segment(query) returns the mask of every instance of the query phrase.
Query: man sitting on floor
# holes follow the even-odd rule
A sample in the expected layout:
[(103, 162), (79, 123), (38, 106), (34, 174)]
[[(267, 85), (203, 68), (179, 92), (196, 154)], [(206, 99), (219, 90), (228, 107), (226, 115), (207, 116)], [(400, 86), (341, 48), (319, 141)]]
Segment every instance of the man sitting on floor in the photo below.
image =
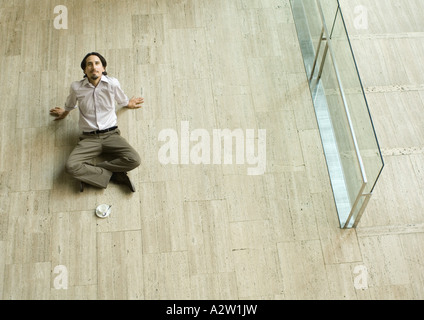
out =
[[(104, 57), (95, 51), (86, 55), (81, 63), (81, 67), (84, 73), (84, 80), (73, 82), (64, 108), (57, 107), (50, 110), (50, 114), (58, 120), (62, 120), (73, 110), (78, 107), (79, 111), (79, 126), (82, 132), (79, 143), (72, 152), (66, 164), (66, 171), (80, 182), (80, 192), (84, 191), (84, 184), (88, 184), (105, 189), (111, 180), (128, 186), (132, 192), (136, 192), (134, 186), (126, 173), (140, 166), (140, 157), (137, 151), (121, 136), (117, 124), (117, 117), (115, 107), (115, 100), (120, 106), (132, 109), (141, 108), (144, 98), (128, 98), (121, 88), (118, 80), (107, 75), (106, 69), (107, 63)], [(89, 161), (103, 153), (113, 160), (106, 161), (93, 165)]]

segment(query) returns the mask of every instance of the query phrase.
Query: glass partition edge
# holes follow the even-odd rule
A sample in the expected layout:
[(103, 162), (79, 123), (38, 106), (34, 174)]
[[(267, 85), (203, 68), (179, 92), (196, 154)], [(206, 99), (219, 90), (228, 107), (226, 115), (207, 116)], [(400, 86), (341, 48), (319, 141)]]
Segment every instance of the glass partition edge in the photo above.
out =
[[(325, 7), (328, 17), (325, 17), (320, 0), (290, 0), (306, 74), (310, 89), (332, 188), (338, 216), (341, 229), (356, 227), (369, 201), (376, 183), (383, 169), (384, 164), (368, 105), (363, 88), (338, 0), (323, 0), (329, 8)], [(345, 95), (344, 81), (351, 79), (359, 82), (364, 102), (351, 94), (351, 83), (347, 82), (349, 95)], [(342, 70), (338, 69), (337, 65), (339, 57), (344, 62), (347, 57), (354, 66), (343, 64)], [(332, 48), (332, 44), (336, 22), (338, 33), (335, 40), (336, 51)], [(363, 117), (367, 127), (357, 126)], [(327, 41), (323, 54), (320, 50), (323, 41)], [(378, 153), (370, 157), (369, 150), (374, 150)], [(330, 12), (337, 6), (334, 18)], [(355, 129), (360, 129), (360, 134), (357, 138)], [(362, 152), (365, 152), (366, 164), (363, 160)], [(367, 175), (369, 169), (371, 177), (368, 182)], [(353, 119), (349, 113), (354, 110)], [(347, 38), (348, 46), (343, 43)], [(325, 25), (328, 18), (330, 25)], [(364, 119), (368, 114), (369, 120)], [(345, 34), (341, 33), (344, 27)], [(339, 27), (342, 22), (343, 28)]]
[[(320, 134), (327, 164), (327, 169), (329, 174), (340, 225), (342, 228), (346, 223), (347, 219), (351, 210), (351, 206), (344, 175), (334, 131), (328, 109), (328, 106), (323, 87), (319, 82), (316, 84), (310, 81), (310, 89)], [(308, 23), (302, 1), (291, 0), (292, 10), (297, 31), (302, 54), (303, 56), (305, 70), (308, 78), (312, 76), (311, 74), (316, 56), (315, 50), (309, 30)]]

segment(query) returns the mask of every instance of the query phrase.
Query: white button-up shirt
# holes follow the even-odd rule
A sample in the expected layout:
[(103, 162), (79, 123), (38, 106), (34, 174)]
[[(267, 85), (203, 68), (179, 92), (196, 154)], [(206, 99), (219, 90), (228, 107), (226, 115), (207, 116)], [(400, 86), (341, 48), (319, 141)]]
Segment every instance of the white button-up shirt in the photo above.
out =
[(80, 81), (72, 82), (70, 92), (65, 104), (65, 110), (70, 111), (78, 107), (80, 112), (79, 125), (80, 129), (85, 132), (100, 130), (104, 130), (117, 125), (117, 118), (115, 106), (115, 100), (120, 107), (128, 106), (129, 100), (121, 88), (118, 79), (103, 75), (96, 88), (86, 78)]

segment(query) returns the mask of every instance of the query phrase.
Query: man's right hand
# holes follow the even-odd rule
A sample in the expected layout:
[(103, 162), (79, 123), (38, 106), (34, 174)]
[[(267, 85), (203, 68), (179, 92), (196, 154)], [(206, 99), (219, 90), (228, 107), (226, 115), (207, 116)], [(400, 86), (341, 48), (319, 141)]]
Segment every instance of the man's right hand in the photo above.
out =
[(56, 117), (55, 121), (64, 119), (69, 113), (69, 112), (59, 107), (56, 107), (50, 110), (50, 115)]

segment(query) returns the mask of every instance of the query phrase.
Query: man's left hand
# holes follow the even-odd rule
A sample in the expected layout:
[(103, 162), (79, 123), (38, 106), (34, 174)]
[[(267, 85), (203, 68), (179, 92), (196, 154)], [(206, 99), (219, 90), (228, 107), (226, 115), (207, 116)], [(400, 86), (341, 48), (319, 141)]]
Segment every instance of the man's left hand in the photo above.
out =
[(131, 98), (128, 104), (127, 108), (132, 109), (137, 109), (141, 108), (143, 103), (144, 103), (144, 98), (138, 98), (132, 97), (134, 98)]

